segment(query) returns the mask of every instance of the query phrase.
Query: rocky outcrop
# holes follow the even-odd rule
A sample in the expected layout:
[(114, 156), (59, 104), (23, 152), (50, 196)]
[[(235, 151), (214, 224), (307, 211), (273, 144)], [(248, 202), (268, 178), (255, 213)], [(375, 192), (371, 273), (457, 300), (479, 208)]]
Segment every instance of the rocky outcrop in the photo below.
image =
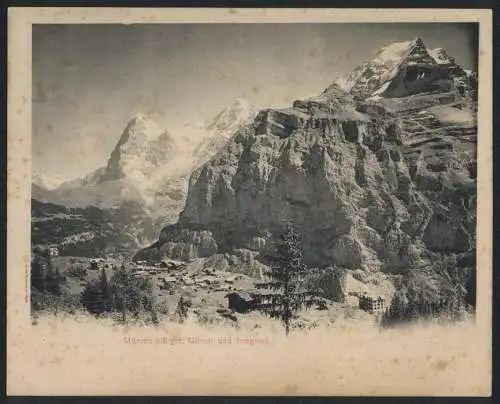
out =
[(310, 281), (310, 288), (313, 290), (318, 290), (320, 295), (330, 300), (343, 303), (346, 301), (348, 292), (347, 289), (347, 271), (343, 269), (330, 267), (318, 272)]
[[(139, 256), (184, 258), (203, 257), (244, 249), (251, 249), (262, 259), (273, 250), (273, 242), (287, 221), (292, 221), (302, 234), (307, 265), (323, 268), (333, 266), (370, 271), (402, 272), (412, 267), (426, 264), (433, 253), (453, 253), (473, 249), (475, 228), (475, 192), (476, 126), (473, 106), (464, 101), (455, 87), (454, 73), (448, 69), (449, 88), (444, 85), (439, 75), (415, 84), (408, 72), (415, 68), (447, 66), (435, 61), (419, 39), (400, 46), (388, 47), (371, 62), (355, 70), (350, 76), (350, 92), (334, 84), (317, 97), (296, 101), (289, 108), (262, 110), (252, 124), (237, 131), (221, 152), (191, 175), (186, 205), (176, 225), (165, 228), (156, 244), (140, 252)], [(376, 81), (368, 81), (370, 68), (376, 70)], [(424, 97), (415, 104), (416, 95)], [(449, 90), (454, 97), (445, 98)], [(422, 80), (418, 71), (416, 80)]]

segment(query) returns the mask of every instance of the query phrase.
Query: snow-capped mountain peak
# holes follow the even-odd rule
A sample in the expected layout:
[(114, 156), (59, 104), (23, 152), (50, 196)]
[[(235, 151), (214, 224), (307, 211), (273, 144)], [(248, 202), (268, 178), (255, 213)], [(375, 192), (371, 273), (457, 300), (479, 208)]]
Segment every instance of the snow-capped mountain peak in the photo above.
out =
[(436, 48), (428, 51), (430, 56), (439, 64), (455, 64), (455, 59), (450, 56), (449, 56), (444, 48)]
[(133, 115), (129, 121), (133, 121), (148, 120), (148, 117), (144, 114), (142, 112), (138, 111)]
[(214, 130), (221, 131), (230, 131), (240, 126), (244, 122), (255, 116), (258, 110), (248, 101), (240, 98), (234, 98), (214, 119), (205, 125), (205, 129), (210, 131)]
[(417, 92), (422, 92), (427, 85), (428, 91), (443, 91), (453, 85), (444, 82), (452, 83), (455, 78), (460, 78), (465, 75), (463, 69), (456, 64), (454, 59), (448, 55), (445, 49), (439, 48), (431, 50), (427, 49), (422, 39), (417, 37), (409, 41), (395, 42), (380, 49), (372, 60), (362, 64), (342, 78), (337, 80), (336, 84), (354, 96), (397, 97), (407, 96)]
[(120, 139), (119, 144), (123, 144), (132, 140), (135, 143), (139, 143), (147, 141), (156, 138), (161, 132), (161, 130), (157, 124), (152, 120), (143, 114), (138, 112), (129, 120), (124, 130)]
[(423, 46), (423, 41), (419, 38), (415, 38), (414, 40), (408, 41), (396, 42), (382, 48), (378, 52), (376, 56), (372, 61), (373, 64), (385, 65), (398, 63), (414, 48), (419, 46)]
[(139, 112), (134, 115), (128, 122), (108, 160), (108, 162), (103, 175), (99, 175), (96, 181), (100, 183), (112, 180), (126, 178), (134, 183), (142, 184), (146, 178), (154, 168), (166, 162), (169, 158), (173, 149), (175, 148), (175, 143), (167, 131), (162, 131), (158, 125), (151, 119), (145, 115)]
[(32, 183), (44, 189), (51, 190), (55, 189), (67, 180), (67, 179), (59, 175), (50, 175), (43, 173), (34, 173), (32, 176)]

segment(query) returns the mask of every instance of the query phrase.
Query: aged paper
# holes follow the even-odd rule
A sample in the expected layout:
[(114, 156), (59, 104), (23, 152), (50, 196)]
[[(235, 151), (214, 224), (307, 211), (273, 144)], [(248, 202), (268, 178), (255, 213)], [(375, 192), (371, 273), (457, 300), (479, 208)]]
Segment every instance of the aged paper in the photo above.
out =
[[(316, 395), (487, 396), (491, 394), (492, 198), (492, 16), (491, 10), (210, 9), (9, 8), (8, 46), (7, 389), (8, 395)], [(289, 322), (263, 315), (274, 301), (272, 296), (264, 305), (253, 284), (266, 279), (265, 250), (280, 222), (291, 220), (305, 239), (304, 256), (310, 279), (318, 270), (322, 295), (315, 295), (313, 308)], [(411, 302), (410, 288), (422, 279), (432, 296), (415, 322), (384, 328), (379, 321), (395, 308), (394, 295), (404, 290)], [(467, 281), (452, 282), (461, 272), (474, 275), (474, 308), (456, 321), (440, 321), (440, 315), (424, 317), (446, 307), (455, 314), (463, 312), (442, 295), (451, 294), (466, 305), (472, 293)], [(136, 292), (115, 287), (120, 264), (134, 271), (132, 285), (151, 285), (157, 300), (150, 304), (150, 295), (140, 295), (138, 306), (128, 306)], [(110, 284), (112, 299), (101, 308), (89, 297), (103, 275)], [(47, 271), (47, 264), (61, 278), (34, 277), (33, 271)], [(445, 278), (453, 288), (443, 292)]]

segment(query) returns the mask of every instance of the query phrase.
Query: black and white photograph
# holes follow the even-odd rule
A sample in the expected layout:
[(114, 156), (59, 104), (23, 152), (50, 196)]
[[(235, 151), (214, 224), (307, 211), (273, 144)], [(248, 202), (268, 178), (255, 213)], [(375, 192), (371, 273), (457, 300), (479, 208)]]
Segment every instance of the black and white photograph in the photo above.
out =
[[(97, 330), (94, 336), (115, 332), (114, 345), (129, 346), (138, 355), (177, 349), (212, 350), (212, 357), (223, 350), (221, 377), (231, 375), (227, 355), (268, 356), (294, 341), (301, 341), (297, 357), (314, 373), (306, 358), (310, 348), (312, 357), (333, 355), (329, 365), (336, 373), (329, 382), (325, 365), (318, 371), (323, 385), (341, 393), (355, 377), (376, 379), (358, 390), (381, 388), (385, 366), (370, 361), (367, 343), (382, 340), (388, 361), (401, 376), (399, 387), (411, 393), (421, 384), (401, 378), (425, 379), (430, 391), (461, 391), (461, 386), (444, 386), (467, 366), (461, 344), (476, 323), (479, 258), (478, 235), (478, 152), (480, 97), (492, 90), (480, 85), (480, 22), (442, 22), (236, 22), (44, 23), (31, 24), (30, 139), (29, 199), (30, 241), (23, 291), (30, 332), (49, 344), (56, 331)], [(272, 365), (240, 390), (228, 382), (228, 393), (262, 390), (290, 394), (312, 393), (314, 376), (272, 387), (261, 381), (279, 365)], [(417, 342), (434, 347), (443, 358), (417, 351)], [(366, 368), (355, 370), (349, 359), (366, 357)], [(241, 361), (243, 375), (258, 367), (254, 361), (245, 368)], [(71, 359), (61, 352), (57, 359), (70, 367)], [(217, 380), (217, 359), (209, 363)], [(162, 385), (159, 374), (154, 385), (153, 392)], [(339, 376), (346, 367), (356, 374)], [(416, 364), (413, 376), (408, 363)]]

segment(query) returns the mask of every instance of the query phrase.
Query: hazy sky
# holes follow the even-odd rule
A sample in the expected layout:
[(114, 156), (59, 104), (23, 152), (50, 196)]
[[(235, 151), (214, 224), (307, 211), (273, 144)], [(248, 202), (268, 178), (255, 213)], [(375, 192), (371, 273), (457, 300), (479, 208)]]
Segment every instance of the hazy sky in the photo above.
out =
[(97, 24), (33, 25), (33, 159), (34, 171), (73, 177), (87, 174), (105, 163), (129, 118), (139, 111), (149, 116), (161, 126), (177, 133), (186, 123), (203, 121), (214, 116), (235, 97), (244, 98), (260, 108), (287, 106), (295, 100), (318, 94), (333, 81), (374, 56), (378, 49), (393, 42), (421, 37), (428, 48), (443, 47), (464, 67), (475, 70), (477, 48), (475, 34), (470, 25), (450, 23), (420, 24), (351, 24), (341, 23), (319, 24), (304, 23), (300, 24), (161, 24), (107, 25)]

